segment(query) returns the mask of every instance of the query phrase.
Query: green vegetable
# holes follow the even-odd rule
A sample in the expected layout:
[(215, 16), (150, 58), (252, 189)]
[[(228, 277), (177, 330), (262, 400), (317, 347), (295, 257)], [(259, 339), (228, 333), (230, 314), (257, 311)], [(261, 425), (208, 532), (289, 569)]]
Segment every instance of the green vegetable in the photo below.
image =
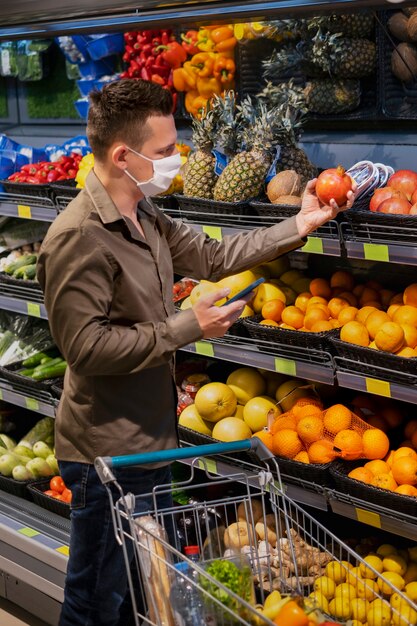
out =
[(16, 443), (12, 438), (5, 434), (0, 434), (0, 445), (8, 450), (12, 450), (16, 447)]
[(38, 457), (42, 458), (46, 460), (49, 456), (53, 454), (52, 451), (47, 444), (42, 441), (37, 441), (33, 446), (33, 450), (32, 448), (33, 454), (37, 457)]
[(64, 376), (67, 367), (67, 363), (62, 360), (55, 364), (53, 360), (50, 365), (49, 363), (41, 367), (44, 368), (40, 370), (36, 369), (32, 375), (33, 380), (40, 381), (53, 378), (58, 378)]
[(23, 376), (30, 377), (32, 377), (33, 371), (34, 373), (34, 368), (29, 368), (31, 369), (23, 369), (18, 371), (19, 374)]
[(23, 361), (23, 366), (29, 368), (33, 368), (40, 364), (43, 364), (43, 361), (46, 359), (52, 360), (53, 357), (49, 354), (44, 352), (39, 352), (28, 358)]
[(31, 254), (26, 254), (28, 255), (23, 255), (5, 267), (5, 272), (10, 275), (14, 275), (17, 270), (25, 266), (35, 264), (38, 256)]
[(9, 478), (12, 474), (14, 466), (15, 467), (22, 464), (19, 456), (15, 455), (11, 452), (8, 452), (0, 457), (0, 474)]
[(36, 457), (36, 458), (29, 460), (26, 465), (26, 469), (30, 472), (36, 477), (44, 477), (51, 476), (52, 472), (50, 467), (46, 461), (46, 460), (42, 458)]
[(32, 450), (22, 445), (18, 445), (13, 449), (13, 453), (23, 457), (27, 457), (28, 460), (33, 458), (37, 455), (34, 454)]
[(20, 441), (17, 445), (22, 445), (32, 450), (34, 444), (38, 441), (46, 441), (48, 437), (53, 436), (54, 432), (54, 419), (50, 417), (45, 417), (40, 420), (37, 423)]
[(56, 457), (52, 454), (46, 458), (46, 461), (50, 467), (54, 475), (59, 475), (59, 468), (58, 463)]
[(52, 361), (52, 357), (47, 357), (43, 358), (40, 362), (40, 365), (43, 365), (51, 361)]
[[(206, 572), (227, 588), (249, 603), (253, 602), (253, 587), (252, 574), (250, 566), (245, 564), (239, 567), (232, 561), (228, 560), (215, 560), (206, 567)], [(239, 608), (239, 603), (222, 589), (201, 576), (200, 581), (201, 585), (207, 592), (233, 611), (238, 612)]]
[(15, 334), (10, 331), (6, 331), (3, 335), (3, 336), (0, 340), (0, 357), (2, 357), (14, 342), (16, 339)]
[(22, 465), (18, 465), (14, 467), (12, 471), (12, 475), (13, 479), (20, 481), (24, 481), (29, 480), (34, 478), (34, 475), (28, 470), (26, 466)]

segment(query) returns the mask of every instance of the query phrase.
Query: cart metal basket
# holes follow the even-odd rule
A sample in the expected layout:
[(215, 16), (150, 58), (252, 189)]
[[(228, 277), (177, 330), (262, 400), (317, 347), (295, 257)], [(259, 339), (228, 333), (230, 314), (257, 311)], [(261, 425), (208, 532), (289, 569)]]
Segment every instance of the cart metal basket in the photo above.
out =
[[(124, 553), (136, 625), (169, 626), (207, 624), (211, 626), (274, 624), (271, 620), (257, 610), (272, 590), (306, 597), (316, 589), (315, 585), (328, 563), (335, 561), (355, 590), (355, 597), (382, 600), (392, 616), (400, 613), (416, 617), (415, 621), (395, 620), (396, 624), (413, 624), (417, 622), (417, 606), (347, 545), (340, 540), (287, 496), (281, 484), (278, 464), (275, 477), (267, 467), (250, 477), (245, 473), (220, 477), (212, 474), (213, 455), (245, 451), (255, 452), (261, 461), (273, 461), (273, 456), (258, 438), (243, 441), (205, 445), (144, 454), (115, 457), (98, 457), (94, 464), (108, 492), (116, 539)], [(156, 486), (152, 493), (153, 510), (138, 514), (141, 497), (123, 493), (111, 469), (143, 464), (178, 461), (191, 458), (189, 479), (181, 483)], [(171, 589), (178, 579), (179, 563), (182, 577), (199, 598), (200, 618), (189, 622), (177, 615)], [(242, 585), (240, 589), (229, 587), (228, 582), (213, 574), (212, 564), (232, 562), (241, 573)], [(157, 500), (178, 490), (187, 495), (185, 504), (177, 504), (161, 509)], [(192, 499), (196, 488), (209, 488), (214, 497), (203, 502)], [(183, 554), (184, 545), (198, 546), (199, 560), (195, 562)], [(368, 578), (359, 578), (350, 571), (353, 566), (367, 568)], [(194, 475), (196, 468), (205, 471), (204, 482), (195, 486)], [(389, 594), (396, 593), (396, 607), (389, 605)], [(240, 483), (240, 489), (233, 488), (236, 482)], [(254, 489), (254, 477), (259, 488)]]

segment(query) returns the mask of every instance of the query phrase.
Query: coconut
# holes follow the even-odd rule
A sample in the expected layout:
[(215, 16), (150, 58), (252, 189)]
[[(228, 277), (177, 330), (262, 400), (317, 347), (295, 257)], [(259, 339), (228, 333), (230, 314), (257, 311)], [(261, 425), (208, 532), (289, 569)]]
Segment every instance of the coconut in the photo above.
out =
[(293, 170), (284, 170), (275, 176), (269, 183), (267, 187), (267, 195), (271, 203), (276, 203), (276, 199), (281, 196), (287, 195), (290, 196), (300, 196), (302, 185), (301, 177)]
[(408, 17), (410, 17), (415, 13), (417, 13), (417, 8), (415, 7), (408, 7), (402, 9), (403, 13)]
[(391, 69), (393, 74), (400, 80), (404, 82), (413, 82), (417, 77), (417, 50), (413, 45), (406, 43), (400, 43), (393, 52), (391, 58)]
[(416, 42), (417, 40), (417, 13), (414, 13), (407, 21), (407, 29), (408, 41)]
[(410, 42), (411, 38), (408, 32), (407, 28), (409, 20), (405, 14), (400, 11), (393, 14), (388, 21), (387, 25), (389, 30), (391, 34), (399, 40), (403, 42)]
[(301, 207), (302, 199), (300, 196), (288, 195), (283, 195), (281, 196), (275, 200), (275, 204), (288, 205), (299, 207)]

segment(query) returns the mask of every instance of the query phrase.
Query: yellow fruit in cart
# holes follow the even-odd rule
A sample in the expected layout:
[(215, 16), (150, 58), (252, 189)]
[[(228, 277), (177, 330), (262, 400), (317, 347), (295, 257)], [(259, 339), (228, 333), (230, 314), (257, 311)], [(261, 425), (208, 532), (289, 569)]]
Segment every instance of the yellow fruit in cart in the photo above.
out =
[(407, 570), (407, 563), (405, 559), (399, 555), (390, 555), (385, 557), (383, 561), (383, 567), (384, 571), (390, 572), (394, 572), (398, 574), (402, 577)]
[(395, 312), (393, 316), (393, 321), (400, 325), (407, 324), (412, 326), (417, 327), (417, 307), (408, 305), (404, 305), (399, 307)]
[[(379, 460), (375, 460), (367, 462), (364, 466), (367, 469), (373, 473), (374, 475), (382, 473), (389, 473), (390, 469), (390, 468), (386, 462), (382, 460), (378, 459)], [(379, 554), (378, 550), (376, 554)]]
[[(218, 286), (218, 284), (207, 281), (202, 281), (194, 287), (190, 294), (190, 301), (193, 306), (201, 299), (217, 291), (222, 290)], [(226, 302), (226, 297), (214, 303), (218, 306), (220, 306)]]
[(410, 606), (410, 605), (403, 600), (393, 611), (392, 614), (392, 623), (396, 626), (406, 626), (415, 625), (417, 622), (417, 611)]
[(323, 420), (325, 429), (332, 435), (335, 435), (341, 431), (349, 428), (351, 424), (352, 414), (348, 408), (341, 404), (337, 404), (328, 408), (325, 412)]
[(357, 588), (358, 582), (363, 580), (360, 570), (360, 566), (356, 566), (356, 567), (351, 568), (347, 575), (347, 582), (348, 582)]
[(391, 320), (387, 313), (383, 312), (384, 311), (374, 310), (367, 318), (365, 324), (371, 339), (374, 340), (377, 333), (380, 328), (383, 324), (387, 322), (391, 322)]
[(210, 422), (216, 422), (223, 418), (233, 415), (237, 405), (237, 400), (233, 391), (225, 384), (218, 382), (213, 382), (205, 385), (198, 390), (195, 399), (195, 404), (197, 411), (202, 418)]
[[(405, 593), (415, 604), (417, 600), (417, 575), (416, 577), (412, 582), (406, 583), (405, 590)], [(404, 579), (405, 581), (406, 582), (407, 574), (406, 574)], [(415, 567), (415, 564), (412, 565)]]
[(244, 405), (252, 398), (263, 395), (266, 390), (266, 382), (263, 376), (255, 368), (247, 367), (243, 367), (235, 370), (228, 376), (226, 383), (232, 390), (236, 396), (238, 404)]
[(182, 412), (179, 417), (178, 425), (179, 425), (193, 430), (202, 434), (211, 436), (212, 432), (212, 428), (213, 424), (206, 423), (198, 413), (196, 409), (195, 404), (193, 404), (186, 407)]
[(252, 431), (241, 419), (233, 417), (226, 417), (217, 422), (213, 428), (212, 437), (223, 442), (228, 442), (252, 438)]
[(376, 552), (378, 556), (384, 558), (390, 555), (394, 555), (399, 554), (397, 550), (393, 545), (389, 544), (381, 544), (383, 545), (379, 546)]
[(417, 283), (416, 283), (409, 285), (404, 291), (403, 295), (403, 299), (404, 305), (410, 305), (414, 307), (417, 307)]
[[(383, 569), (383, 562), (381, 558), (375, 555), (369, 555), (364, 558), (365, 563), (360, 563), (360, 571), (363, 578), (368, 579), (377, 579), (378, 573), (382, 573)], [(375, 572), (371, 569), (372, 568), (377, 571)], [(369, 565), (370, 567), (366, 566)]]
[(329, 608), (328, 605), (328, 600), (324, 594), (320, 592), (316, 591), (314, 591), (307, 597), (312, 600), (313, 604), (318, 608), (322, 610), (323, 612), (328, 613)]
[(369, 606), (369, 602), (362, 598), (354, 598), (351, 602), (352, 615), (353, 619), (359, 622), (366, 622), (366, 618), (367, 612)]
[(391, 613), (392, 611), (389, 603), (381, 599), (377, 599), (372, 602), (369, 606), (367, 614), (367, 620), (368, 626), (390, 626), (391, 622)]
[(274, 401), (263, 397), (253, 397), (244, 405), (243, 412), (243, 418), (245, 422), (254, 433), (268, 426), (268, 415), (271, 415), (272, 420), (278, 418), (281, 413), (281, 411)]
[(303, 448), (303, 444), (295, 430), (285, 429), (277, 432), (273, 437), (273, 451), (275, 455), (293, 459)]
[(326, 576), (318, 577), (314, 583), (314, 588), (315, 592), (317, 592), (321, 594), (328, 600), (334, 597), (336, 586), (333, 580)]
[(279, 299), (286, 304), (286, 297), (283, 291), (277, 286), (271, 283), (266, 282), (258, 286), (255, 297), (252, 303), (252, 307), (255, 313), (261, 313), (262, 308), (265, 303), (270, 300)]
[(358, 581), (356, 589), (358, 598), (366, 599), (371, 602), (372, 601), (379, 596), (380, 591), (376, 581), (369, 579), (365, 579), (362, 581)]
[(337, 597), (329, 602), (329, 613), (334, 617), (341, 620), (347, 620), (351, 617), (352, 613), (350, 601), (348, 598), (342, 597)]
[(331, 561), (326, 565), (325, 570), (325, 575), (332, 579), (337, 585), (345, 582), (347, 577), (348, 572), (346, 568), (340, 562), (336, 561)]
[(378, 586), (381, 592), (385, 595), (389, 596), (393, 594), (396, 590), (402, 591), (405, 586), (405, 582), (403, 577), (399, 573), (392, 571), (384, 571), (383, 574), (384, 579), (380, 577), (377, 580)]
[(230, 292), (228, 298), (234, 297), (237, 293), (246, 288), (257, 279), (256, 275), (254, 271), (248, 270), (227, 277), (215, 283), (218, 290), (229, 288)]
[[(417, 601), (417, 564), (413, 562), (410, 562), (407, 567), (406, 573), (403, 576), (406, 586), (413, 585), (412, 589), (416, 591), (414, 601)], [(407, 593), (408, 595), (408, 590)]]
[(379, 459), (383, 459), (389, 451), (390, 442), (386, 434), (381, 430), (377, 428), (370, 428), (364, 432), (362, 436), (363, 450), (363, 456), (368, 459), (372, 460)]
[(368, 347), (370, 342), (369, 335), (365, 325), (357, 321), (351, 321), (343, 326), (340, 332), (340, 339), (345, 342), (364, 347)]
[(356, 591), (356, 587), (347, 582), (343, 582), (343, 583), (337, 585), (335, 591), (335, 598), (338, 597), (343, 597), (348, 599), (351, 600), (355, 599), (357, 596)]

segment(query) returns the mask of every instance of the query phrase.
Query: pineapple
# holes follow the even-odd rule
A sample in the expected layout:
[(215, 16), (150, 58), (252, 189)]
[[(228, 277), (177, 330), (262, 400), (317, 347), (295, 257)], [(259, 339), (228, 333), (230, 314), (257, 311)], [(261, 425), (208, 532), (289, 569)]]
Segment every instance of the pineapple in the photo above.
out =
[(328, 33), (324, 35), (319, 31), (313, 39), (314, 43), (311, 56), (311, 61), (316, 65), (333, 76), (339, 78), (360, 78), (372, 74), (375, 69), (376, 57), (376, 47), (374, 42), (366, 39), (354, 39), (346, 38), (338, 34), (329, 35)]
[(224, 154), (230, 158), (234, 156), (240, 147), (240, 133), (239, 118), (236, 113), (236, 93), (231, 90), (224, 93), (223, 97), (215, 96), (212, 105), (218, 116), (217, 144)]
[(374, 26), (374, 17), (372, 13), (363, 11), (350, 14), (332, 15), (316, 17), (308, 21), (308, 29), (324, 28), (333, 33), (339, 33), (346, 37), (356, 39), (367, 38), (371, 37)]
[(360, 82), (357, 80), (339, 80), (326, 79), (322, 80), (313, 80), (308, 83), (305, 89), (307, 104), (309, 111), (319, 114), (333, 114), (349, 112), (357, 108), (360, 104), (360, 95), (361, 97)]
[(308, 23), (303, 20), (293, 19), (285, 19), (283, 20), (276, 20), (268, 22), (268, 28), (266, 34), (267, 38), (275, 41), (278, 43), (286, 43), (301, 38), (306, 31)]
[(183, 173), (184, 185), (184, 195), (194, 197), (209, 199), (213, 198), (213, 191), (217, 177), (215, 173), (215, 158), (212, 153), (215, 144), (218, 127), (218, 110), (215, 108), (208, 108), (204, 113), (200, 120), (194, 118), (192, 124), (192, 137), (196, 150), (189, 157)]

